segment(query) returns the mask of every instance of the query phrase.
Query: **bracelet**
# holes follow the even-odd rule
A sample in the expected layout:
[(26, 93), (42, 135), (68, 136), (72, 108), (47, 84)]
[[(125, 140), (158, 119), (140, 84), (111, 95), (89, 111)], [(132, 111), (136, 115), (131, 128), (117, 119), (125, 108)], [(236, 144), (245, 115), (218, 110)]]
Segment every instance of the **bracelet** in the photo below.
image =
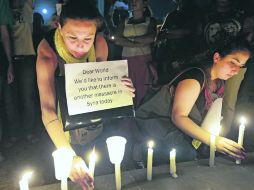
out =
[(48, 122), (45, 126), (46, 127), (52, 123), (58, 120), (58, 118), (56, 118)]

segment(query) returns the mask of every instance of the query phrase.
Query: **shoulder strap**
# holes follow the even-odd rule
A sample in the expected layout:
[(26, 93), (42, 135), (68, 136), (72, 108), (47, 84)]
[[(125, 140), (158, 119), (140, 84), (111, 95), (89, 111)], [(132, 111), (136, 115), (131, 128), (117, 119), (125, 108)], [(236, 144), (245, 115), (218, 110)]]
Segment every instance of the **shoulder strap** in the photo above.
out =
[(205, 73), (201, 68), (197, 67), (189, 67), (191, 68), (187, 68), (182, 71), (175, 76), (175, 77), (166, 85), (171, 86), (176, 80), (177, 79), (182, 75), (187, 72), (193, 69), (197, 69), (201, 71), (203, 75), (203, 80), (204, 78), (201, 88), (201, 92), (203, 90), (205, 83), (206, 80)]

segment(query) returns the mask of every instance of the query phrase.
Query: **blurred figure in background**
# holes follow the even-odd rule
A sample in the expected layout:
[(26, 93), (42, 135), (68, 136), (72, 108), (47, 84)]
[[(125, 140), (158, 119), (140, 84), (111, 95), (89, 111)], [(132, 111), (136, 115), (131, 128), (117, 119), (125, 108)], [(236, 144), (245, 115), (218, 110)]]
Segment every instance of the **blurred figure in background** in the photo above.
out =
[(156, 21), (151, 15), (148, 4), (148, 0), (129, 0), (129, 8), (132, 13), (132, 17), (124, 20), (120, 23), (118, 28), (114, 39), (111, 39), (114, 43), (123, 47), (122, 55), (122, 59), (127, 59), (128, 63), (129, 77), (131, 78), (135, 88), (136, 88), (136, 95), (134, 101), (135, 107), (138, 107), (142, 100), (150, 84), (153, 77), (154, 71), (152, 63), (152, 51), (151, 47), (154, 41), (156, 34)]
[(33, 44), (36, 51), (37, 49), (37, 48), (40, 42), (43, 38), (45, 34), (44, 21), (43, 16), (39, 13), (35, 12), (33, 15), (33, 36), (32, 34), (33, 40)]
[(53, 13), (48, 23), (47, 31), (48, 29), (48, 31), (54, 29), (58, 27), (59, 17), (55, 12), (54, 15)]
[(36, 116), (35, 105), (36, 86), (35, 63), (35, 50), (33, 44), (32, 36), (33, 16), (33, 0), (12, 0), (12, 11), (14, 16), (15, 22), (12, 28), (13, 32), (14, 52), (14, 61), (15, 85), (15, 90), (17, 90), (17, 98), (19, 111), (21, 122), (22, 132), (25, 137), (29, 142), (34, 143), (38, 141), (38, 139), (35, 134), (35, 120)]
[[(10, 27), (13, 23), (11, 11), (9, 5), (9, 1), (7, 0), (0, 0), (0, 58), (1, 56), (0, 65), (0, 141), (1, 143), (2, 136), (3, 124), (3, 120), (5, 116), (4, 103), (5, 87), (11, 83), (13, 82), (14, 78), (13, 69), (12, 56), (10, 35), (9, 31)], [(0, 153), (0, 161), (1, 163), (4, 159), (4, 158), (1, 152)]]
[(176, 9), (168, 14), (165, 19), (159, 31), (155, 41), (154, 50), (154, 59), (158, 64), (157, 68), (159, 81), (160, 84), (164, 84), (170, 81), (170, 80), (174, 75), (182, 70), (185, 66), (186, 62), (188, 63), (189, 59), (193, 57), (193, 56), (199, 48), (193, 46), (193, 44), (196, 39), (196, 19), (194, 10), (192, 7), (191, 1), (185, 0), (174, 0), (176, 5)]
[[(114, 38), (114, 35), (118, 27), (121, 22), (129, 17), (128, 6), (128, 4), (123, 1), (111, 1), (112, 5), (107, 9), (109, 9), (106, 13), (105, 18), (104, 16), (108, 29), (108, 34), (107, 34), (109, 38)], [(109, 39), (107, 42), (109, 47), (109, 51), (108, 60), (119, 60), (123, 57), (121, 55), (122, 53), (122, 46), (118, 45), (117, 45)]]

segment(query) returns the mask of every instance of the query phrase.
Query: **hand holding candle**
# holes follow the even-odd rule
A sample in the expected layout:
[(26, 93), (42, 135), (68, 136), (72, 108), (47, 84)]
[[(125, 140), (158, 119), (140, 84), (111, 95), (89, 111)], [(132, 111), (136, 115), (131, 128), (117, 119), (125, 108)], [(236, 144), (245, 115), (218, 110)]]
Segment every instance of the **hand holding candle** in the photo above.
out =
[[(79, 157), (75, 156), (73, 160), (73, 166), (72, 171), (70, 177), (72, 181), (79, 183), (82, 187), (82, 189), (86, 190), (89, 189), (93, 189), (94, 187), (94, 180), (91, 176), (89, 172), (89, 170), (84, 161), (81, 157)], [(79, 176), (75, 175), (77, 174), (77, 171)], [(73, 176), (72, 174), (73, 171)]]
[(19, 184), (20, 190), (29, 190), (29, 186), (28, 181), (31, 177), (32, 176), (32, 172), (26, 172), (22, 177), (20, 181), (19, 180)]
[(150, 181), (152, 180), (152, 170), (153, 154), (153, 147), (154, 143), (153, 141), (149, 141), (148, 146), (147, 162), (147, 180)]
[(171, 174), (173, 178), (177, 178), (178, 177), (176, 173), (176, 150), (174, 149), (173, 148), (170, 152), (170, 174)]

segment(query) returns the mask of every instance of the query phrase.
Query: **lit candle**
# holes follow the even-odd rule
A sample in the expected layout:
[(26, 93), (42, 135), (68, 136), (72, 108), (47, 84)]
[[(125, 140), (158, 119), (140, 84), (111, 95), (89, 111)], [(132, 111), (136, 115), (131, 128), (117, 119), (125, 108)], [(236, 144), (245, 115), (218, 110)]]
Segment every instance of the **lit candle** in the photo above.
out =
[(20, 181), (19, 180), (19, 184), (20, 190), (29, 190), (28, 180), (31, 178), (32, 174), (32, 172), (26, 172), (22, 177)]
[(89, 163), (89, 171), (90, 175), (94, 178), (95, 163), (96, 161), (95, 147), (94, 146), (92, 153), (90, 154)]
[(147, 162), (147, 180), (150, 181), (152, 180), (152, 170), (153, 154), (153, 147), (154, 143), (155, 142), (151, 141), (148, 143), (148, 147)]
[(210, 154), (209, 165), (210, 167), (214, 167), (215, 160), (216, 144), (216, 137), (219, 136), (221, 129), (221, 125), (213, 125), (212, 129), (211, 127), (210, 130)]
[(63, 178), (62, 180), (61, 178), (61, 190), (68, 190), (68, 185), (67, 178)]
[[(244, 137), (245, 125), (246, 121), (244, 117), (242, 117), (241, 120), (239, 128), (238, 143), (241, 147), (243, 144)], [(241, 164), (241, 160), (238, 160), (237, 158), (236, 163), (237, 164)]]
[(170, 174), (171, 174), (173, 178), (177, 178), (178, 177), (176, 173), (176, 158), (175, 160), (176, 156), (176, 150), (174, 149), (173, 148), (170, 152)]
[(216, 148), (215, 144), (216, 140), (216, 135), (212, 134), (210, 136), (210, 154), (209, 165), (210, 167), (214, 167), (215, 155)]
[(125, 145), (127, 141), (124, 137), (118, 136), (112, 136), (114, 137), (109, 137), (106, 141), (109, 154), (109, 156), (111, 163), (115, 164), (115, 172), (116, 188), (117, 190), (121, 190), (121, 168), (120, 168), (122, 160), (124, 156), (125, 149)]
[(75, 154), (73, 150), (66, 148), (60, 148), (58, 149), (52, 153), (53, 159), (54, 157), (55, 175), (56, 179), (61, 180), (61, 190), (67, 190), (68, 188), (67, 177), (68, 179), (71, 170), (73, 157), (75, 156)]

